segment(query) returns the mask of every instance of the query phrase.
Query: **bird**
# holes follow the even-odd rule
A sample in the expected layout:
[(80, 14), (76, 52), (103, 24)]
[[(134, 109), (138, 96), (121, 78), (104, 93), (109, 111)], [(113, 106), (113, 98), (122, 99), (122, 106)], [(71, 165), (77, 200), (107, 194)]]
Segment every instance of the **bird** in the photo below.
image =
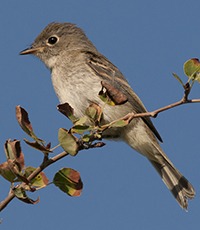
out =
[[(93, 103), (103, 108), (102, 124), (106, 124), (118, 119), (130, 113), (145, 113), (147, 110), (138, 96), (133, 90), (124, 76), (116, 66), (97, 50), (93, 43), (89, 39), (84, 31), (75, 24), (66, 22), (62, 23), (58, 22), (52, 22), (45, 27), (41, 33), (37, 36), (32, 45), (19, 53), (23, 55), (31, 54), (39, 58), (50, 70), (52, 83), (56, 94), (60, 103), (67, 103), (73, 108), (75, 117), (80, 118), (85, 114), (85, 110)], [(150, 118), (146, 116), (133, 119), (126, 127), (110, 128), (103, 137), (113, 140), (121, 140), (125, 142), (132, 148), (147, 158), (156, 170), (165, 184), (182, 208), (187, 210), (188, 205), (188, 200), (194, 198), (195, 194), (195, 190), (191, 184), (176, 168), (162, 149), (159, 142), (162, 142), (162, 139), (152, 122)], [(112, 87), (125, 96), (125, 101), (114, 106), (107, 104), (100, 99), (99, 94), (102, 87), (102, 82)]]

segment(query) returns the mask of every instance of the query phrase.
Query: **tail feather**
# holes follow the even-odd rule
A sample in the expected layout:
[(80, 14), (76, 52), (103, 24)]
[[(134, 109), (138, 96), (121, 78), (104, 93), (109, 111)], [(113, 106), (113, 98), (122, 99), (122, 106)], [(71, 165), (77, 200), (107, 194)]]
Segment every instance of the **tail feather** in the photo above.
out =
[(189, 182), (173, 165), (166, 161), (165, 163), (160, 163), (150, 160), (150, 161), (154, 167), (160, 175), (162, 179), (168, 188), (176, 199), (179, 204), (182, 208), (187, 209), (188, 205), (188, 199), (190, 199), (194, 198), (195, 194), (195, 192), (193, 187)]

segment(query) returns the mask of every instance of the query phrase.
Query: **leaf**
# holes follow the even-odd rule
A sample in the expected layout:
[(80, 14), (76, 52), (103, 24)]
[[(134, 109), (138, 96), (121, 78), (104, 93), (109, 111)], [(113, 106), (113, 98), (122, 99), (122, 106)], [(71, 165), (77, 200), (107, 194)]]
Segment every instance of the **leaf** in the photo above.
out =
[(92, 103), (86, 110), (86, 112), (85, 112), (88, 117), (93, 121), (96, 122), (96, 121), (100, 121), (102, 114), (102, 110), (100, 106), (95, 103)]
[(60, 112), (73, 122), (73, 123), (77, 121), (77, 119), (74, 115), (74, 109), (67, 103), (63, 103), (65, 104), (59, 104), (57, 107), (58, 111)]
[(7, 159), (8, 161), (9, 159), (15, 162), (15, 165), (16, 163), (20, 172), (24, 167), (24, 155), (21, 150), (20, 141), (18, 140), (13, 140), (13, 141), (9, 139), (10, 140), (7, 140), (4, 146), (5, 151)]
[(50, 146), (47, 145), (47, 146), (42, 145), (39, 143), (35, 141), (36, 142), (31, 142), (26, 139), (23, 140), (27, 143), (25, 144), (27, 144), (32, 147), (38, 150), (43, 152), (44, 153), (52, 153), (51, 149), (50, 151)]
[(76, 125), (71, 128), (71, 132), (79, 134), (83, 134), (85, 132), (90, 130), (91, 129), (90, 126), (84, 125)]
[(1, 176), (2, 176), (7, 180), (12, 183), (14, 182), (16, 178), (16, 174), (12, 171), (8, 162), (3, 162), (5, 163), (0, 164), (0, 172)]
[(82, 141), (88, 143), (86, 142), (90, 142), (91, 138), (91, 134), (86, 134), (82, 137)]
[(24, 188), (20, 187), (16, 188), (13, 189), (13, 190), (15, 194), (16, 197), (20, 200), (28, 204), (35, 204), (39, 202), (39, 196), (35, 201), (28, 197), (26, 193)]
[(128, 100), (127, 96), (118, 89), (112, 85), (105, 81), (103, 81), (101, 82), (102, 86), (102, 92), (104, 87), (106, 90), (105, 95), (107, 95), (110, 100), (111, 101), (115, 104), (113, 105), (120, 105), (126, 103)]
[(27, 185), (29, 182), (26, 177), (24, 177), (22, 173), (19, 169), (19, 166), (17, 165), (15, 160), (8, 159), (7, 162), (2, 163), (0, 166), (0, 176), (1, 174), (4, 178), (12, 183), (15, 182), (25, 182)]
[(182, 81), (178, 75), (174, 73), (172, 73), (173, 75), (184, 88), (184, 85)]
[(127, 120), (123, 119), (125, 120), (121, 119), (123, 120), (118, 120), (109, 124), (108, 123), (109, 128), (119, 127), (123, 127), (129, 124), (128, 118)]
[(26, 110), (19, 106), (16, 106), (16, 117), (19, 124), (22, 129), (31, 137), (38, 142), (45, 142), (39, 138), (34, 134), (32, 126), (28, 116), (28, 114)]
[(79, 172), (74, 170), (70, 168), (63, 168), (57, 172), (54, 177), (53, 182), (54, 184), (60, 188), (60, 190), (61, 190), (71, 196), (80, 196), (82, 191), (83, 185), (82, 181), (81, 180)]
[(29, 120), (28, 114), (26, 110), (19, 106), (16, 106), (16, 114), (17, 120), (22, 129), (29, 135), (31, 135), (31, 134), (33, 131), (32, 126)]
[(93, 107), (91, 106), (87, 108), (86, 111), (86, 115), (88, 115), (92, 120), (96, 120), (97, 118), (97, 110)]
[(78, 147), (79, 147), (76, 141), (76, 139), (72, 134), (68, 132), (69, 131), (63, 128), (60, 128), (58, 134), (58, 139), (60, 144), (65, 151), (71, 155), (74, 156), (78, 153)]
[(86, 116), (84, 116), (82, 117), (75, 122), (74, 125), (86, 125), (84, 124), (88, 121), (88, 117)]
[(111, 99), (110, 101), (109, 95), (108, 97), (106, 90), (104, 93), (103, 89), (102, 87), (102, 89), (99, 93), (99, 96), (102, 101), (107, 104), (111, 106), (115, 106), (115, 104)]
[[(46, 187), (48, 185), (49, 181), (44, 172), (40, 172), (35, 178), (31, 180), (31, 185), (38, 188)], [(25, 171), (24, 176), (27, 178), (37, 169), (35, 168), (30, 166), (26, 168)]]
[(186, 75), (187, 76), (193, 80), (198, 81), (200, 84), (200, 64), (199, 59), (195, 58), (194, 58), (192, 59), (191, 59), (185, 62), (184, 65), (184, 72)]

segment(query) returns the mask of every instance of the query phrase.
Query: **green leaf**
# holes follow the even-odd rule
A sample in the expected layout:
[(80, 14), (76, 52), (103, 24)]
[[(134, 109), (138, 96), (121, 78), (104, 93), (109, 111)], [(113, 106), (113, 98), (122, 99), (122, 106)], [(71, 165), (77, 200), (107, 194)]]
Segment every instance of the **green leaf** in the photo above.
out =
[(185, 62), (184, 65), (184, 72), (186, 75), (187, 76), (193, 80), (200, 82), (200, 64), (199, 60), (200, 59), (195, 58), (191, 59)]
[(75, 127), (77, 125), (86, 125), (84, 124), (88, 121), (88, 117), (86, 116), (84, 116), (82, 117), (74, 123)]
[(86, 110), (86, 115), (90, 117), (92, 120), (96, 120), (97, 116), (96, 118), (97, 114), (97, 110), (93, 107), (88, 107)]
[(82, 181), (81, 180), (79, 172), (74, 170), (70, 168), (63, 168), (57, 172), (54, 177), (53, 182), (54, 184), (60, 188), (60, 190), (61, 190), (71, 196), (80, 196), (82, 191), (83, 185)]
[(38, 197), (36, 201), (35, 199), (35, 201), (29, 198), (26, 193), (24, 188), (20, 187), (16, 188), (13, 189), (15, 190), (13, 190), (15, 194), (16, 197), (20, 200), (28, 204), (35, 204), (39, 202), (39, 198)]
[[(40, 188), (44, 187), (48, 185), (49, 181), (44, 172), (41, 172), (31, 181), (31, 185), (35, 187)], [(25, 171), (24, 175), (27, 179), (36, 169), (36, 168), (30, 166), (26, 168), (25, 167)]]
[(83, 134), (85, 132), (90, 130), (90, 126), (84, 125), (76, 125), (71, 128), (71, 132), (79, 134)]
[(115, 102), (110, 99), (106, 91), (105, 93), (102, 89), (99, 93), (99, 96), (102, 101), (107, 104), (111, 106), (115, 106)]
[(116, 127), (123, 127), (129, 124), (128, 120), (125, 120), (121, 119), (123, 120), (118, 120), (114, 122), (110, 123), (112, 124), (108, 124), (109, 126), (109, 128), (113, 127), (111, 128)]
[(174, 73), (172, 73), (173, 75), (184, 88), (184, 85), (182, 81), (178, 75)]
[(76, 141), (76, 139), (72, 134), (68, 132), (69, 131), (63, 128), (60, 128), (58, 134), (58, 139), (61, 146), (66, 152), (73, 156), (75, 156), (78, 152), (78, 147), (79, 147)]
[(92, 103), (86, 110), (85, 114), (94, 122), (99, 121), (101, 120), (102, 112), (102, 110), (100, 106), (94, 103)]
[(11, 183), (15, 181), (16, 177), (16, 174), (12, 171), (10, 166), (8, 162), (3, 162), (5, 163), (0, 164), (0, 175), (10, 182), (11, 182)]
[(16, 160), (14, 160), (8, 159), (7, 162), (2, 163), (0, 166), (0, 176), (1, 174), (4, 178), (12, 183), (15, 182), (22, 182), (22, 181), (26, 183), (27, 184), (30, 182), (27, 179), (19, 169), (19, 164), (17, 164)]
[(91, 138), (91, 134), (86, 134), (82, 137), (82, 141), (87, 143), (88, 142), (89, 142)]

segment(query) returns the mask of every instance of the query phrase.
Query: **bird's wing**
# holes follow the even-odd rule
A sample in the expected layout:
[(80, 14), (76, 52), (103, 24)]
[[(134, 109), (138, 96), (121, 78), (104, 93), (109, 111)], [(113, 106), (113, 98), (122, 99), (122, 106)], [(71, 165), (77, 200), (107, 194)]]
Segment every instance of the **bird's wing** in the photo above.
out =
[[(142, 102), (136, 94), (132, 89), (123, 75), (116, 66), (111, 63), (107, 58), (102, 55), (101, 54), (87, 51), (83, 51), (86, 57), (86, 61), (88, 66), (98, 75), (105, 81), (112, 85), (113, 86), (121, 92), (126, 95), (130, 104), (132, 105), (133, 109), (136, 113), (143, 113), (148, 112)], [(148, 117), (142, 117), (143, 120), (159, 140), (162, 142), (162, 139), (158, 132), (154, 126), (150, 118)]]

